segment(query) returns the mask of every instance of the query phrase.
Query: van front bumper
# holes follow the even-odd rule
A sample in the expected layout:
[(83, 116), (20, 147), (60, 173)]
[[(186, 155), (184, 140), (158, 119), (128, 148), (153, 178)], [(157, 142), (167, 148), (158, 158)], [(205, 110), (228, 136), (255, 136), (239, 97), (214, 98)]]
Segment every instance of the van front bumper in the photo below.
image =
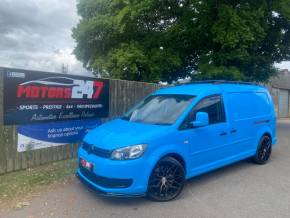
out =
[(132, 160), (119, 161), (113, 160), (106, 158), (100, 157), (93, 154), (88, 154), (84, 149), (80, 148), (78, 152), (78, 163), (81, 158), (93, 164), (94, 166), (92, 171), (86, 169), (80, 166), (78, 169), (76, 174), (80, 181), (88, 186), (94, 190), (99, 194), (109, 196), (142, 196), (146, 195), (148, 182), (152, 169), (157, 161), (154, 157), (148, 158), (142, 157), (138, 159)]
[(138, 194), (125, 194), (119, 193), (107, 192), (103, 190), (93, 183), (88, 180), (88, 179), (83, 176), (79, 169), (76, 174), (76, 176), (81, 182), (92, 190), (96, 192), (95, 193), (102, 196), (115, 197), (143, 197), (147, 194), (144, 193)]
[(89, 170), (88, 170), (81, 166), (79, 166), (79, 172), (86, 178), (95, 184), (102, 187), (107, 188), (127, 188), (131, 186), (133, 182), (133, 179), (119, 179), (111, 178), (100, 176)]

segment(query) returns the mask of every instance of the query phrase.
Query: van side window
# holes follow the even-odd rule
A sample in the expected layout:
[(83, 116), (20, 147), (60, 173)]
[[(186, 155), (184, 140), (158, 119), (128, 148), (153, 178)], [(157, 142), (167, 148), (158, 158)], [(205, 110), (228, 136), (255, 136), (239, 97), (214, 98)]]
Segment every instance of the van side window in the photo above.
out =
[(214, 124), (216, 123), (225, 122), (225, 117), (222, 99), (221, 100), (221, 96), (212, 96), (204, 99), (195, 106), (194, 110), (194, 114), (193, 118), (195, 119), (196, 117), (196, 113), (199, 112), (204, 112), (208, 113), (209, 117), (209, 124)]
[(193, 109), (185, 121), (181, 126), (181, 129), (185, 129), (189, 127), (189, 123), (195, 120), (197, 111), (198, 112), (204, 112), (208, 113), (209, 117), (209, 124), (213, 124), (225, 122), (225, 113), (222, 98), (220, 95), (213, 95), (215, 96), (210, 96), (205, 98), (198, 103)]

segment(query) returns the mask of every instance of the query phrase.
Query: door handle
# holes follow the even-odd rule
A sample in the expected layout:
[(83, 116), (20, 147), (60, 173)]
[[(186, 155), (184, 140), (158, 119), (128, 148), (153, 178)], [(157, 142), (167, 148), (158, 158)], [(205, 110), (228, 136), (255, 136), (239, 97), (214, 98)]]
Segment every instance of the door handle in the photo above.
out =
[(221, 131), (220, 136), (224, 136), (227, 135), (227, 132), (222, 132)]
[(238, 130), (234, 129), (229, 132), (232, 134), (238, 132), (236, 131)]

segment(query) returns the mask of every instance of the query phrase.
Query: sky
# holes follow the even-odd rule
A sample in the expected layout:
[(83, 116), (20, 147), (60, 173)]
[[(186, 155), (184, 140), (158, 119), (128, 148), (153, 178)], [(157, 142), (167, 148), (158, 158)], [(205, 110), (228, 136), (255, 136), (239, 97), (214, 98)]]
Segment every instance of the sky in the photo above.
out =
[(79, 18), (76, 9), (76, 0), (0, 0), (0, 66), (5, 67), (10, 67), (56, 72), (60, 72), (63, 64), (68, 66), (69, 73), (84, 74), (88, 73), (76, 59), (72, 53), (75, 46), (74, 41), (71, 36), (71, 30), (78, 22)]
[[(60, 72), (63, 63), (68, 66), (69, 73), (82, 74), (90, 74), (82, 66), (72, 53), (75, 46), (74, 41), (71, 36), (71, 30), (78, 22), (79, 18), (77, 14), (76, 7), (77, 0), (0, 0), (0, 66), (5, 67), (10, 67), (56, 72)], [(290, 69), (290, 61), (275, 65), (282, 69)]]

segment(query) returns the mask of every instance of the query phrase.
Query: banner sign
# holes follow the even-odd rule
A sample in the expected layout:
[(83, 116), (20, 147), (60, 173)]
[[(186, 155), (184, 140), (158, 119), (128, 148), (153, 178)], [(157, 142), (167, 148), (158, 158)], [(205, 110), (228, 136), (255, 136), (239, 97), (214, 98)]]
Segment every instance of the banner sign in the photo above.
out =
[(93, 119), (91, 120), (86, 120), (66, 121), (51, 123), (42, 124), (26, 125), (22, 125), (17, 127), (18, 137), (17, 148), (18, 152), (22, 152), (27, 151), (39, 149), (51, 147), (67, 144), (76, 143), (81, 141), (87, 132), (96, 127), (100, 125), (101, 123), (100, 119)]
[(109, 80), (95, 78), (64, 74), (40, 72), (32, 71), (5, 69), (4, 74), (4, 124), (8, 125), (27, 124), (45, 122), (71, 120), (90, 119), (94, 118), (107, 117), (109, 110)]

